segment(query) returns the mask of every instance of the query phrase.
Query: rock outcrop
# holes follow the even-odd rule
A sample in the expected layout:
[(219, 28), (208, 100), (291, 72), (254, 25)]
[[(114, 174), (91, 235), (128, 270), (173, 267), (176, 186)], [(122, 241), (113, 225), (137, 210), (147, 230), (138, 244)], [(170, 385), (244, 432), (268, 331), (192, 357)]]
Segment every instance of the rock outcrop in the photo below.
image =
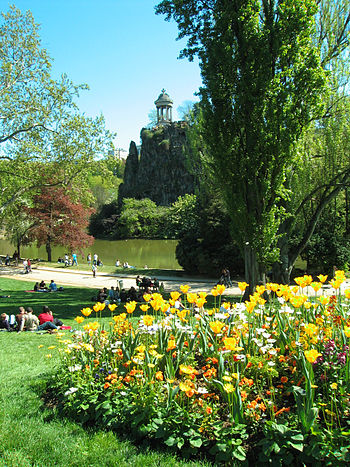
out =
[(176, 122), (166, 125), (160, 125), (151, 130), (141, 129), (141, 150), (139, 156), (135, 143), (131, 141), (129, 153), (126, 163), (123, 183), (119, 186), (119, 202), (121, 203), (123, 198), (134, 198), (138, 199), (149, 198), (157, 204), (167, 206), (172, 204), (178, 197), (195, 191), (195, 178), (188, 172), (186, 157), (190, 151), (186, 134), (187, 126), (186, 122)]

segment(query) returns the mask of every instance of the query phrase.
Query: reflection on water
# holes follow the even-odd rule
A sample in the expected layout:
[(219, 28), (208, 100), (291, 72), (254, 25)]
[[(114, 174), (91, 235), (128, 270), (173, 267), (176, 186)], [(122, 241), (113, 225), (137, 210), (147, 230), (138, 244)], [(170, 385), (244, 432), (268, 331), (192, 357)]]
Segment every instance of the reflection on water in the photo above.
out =
[[(89, 252), (93, 255), (97, 253), (104, 264), (109, 265), (114, 265), (117, 258), (122, 262), (127, 261), (131, 266), (142, 267), (146, 265), (151, 268), (170, 269), (179, 269), (180, 267), (175, 257), (175, 249), (177, 244), (177, 240), (148, 240), (136, 239), (134, 240), (122, 240), (116, 241), (100, 240), (96, 240), (91, 248), (83, 250), (83, 255), (78, 254), (78, 261), (86, 262), (86, 257)], [(47, 260), (47, 254), (44, 246), (38, 248), (34, 245), (21, 248), (21, 257), (38, 258), (43, 260)], [(0, 255), (6, 255), (7, 253), (12, 256), (15, 250), (14, 246), (8, 241), (4, 240), (0, 240)], [(59, 256), (63, 256), (66, 252), (65, 247), (52, 247), (52, 259), (56, 261)], [(72, 252), (67, 251), (68, 254)]]

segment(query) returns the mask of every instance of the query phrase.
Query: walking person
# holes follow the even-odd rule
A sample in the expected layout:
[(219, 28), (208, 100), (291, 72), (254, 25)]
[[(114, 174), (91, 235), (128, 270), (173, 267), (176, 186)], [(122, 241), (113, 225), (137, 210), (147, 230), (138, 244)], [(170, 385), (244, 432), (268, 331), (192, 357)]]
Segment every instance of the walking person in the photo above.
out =
[(98, 259), (98, 255), (95, 253), (93, 257), (93, 264), (96, 265), (97, 265)]
[(97, 267), (97, 266), (94, 262), (92, 265), (92, 271), (93, 277), (96, 277)]
[(72, 253), (72, 266), (76, 265), (77, 267), (78, 265), (77, 259), (77, 255), (76, 253)]
[(88, 253), (87, 258), (87, 262), (89, 266), (91, 266), (91, 262), (92, 258), (91, 253)]

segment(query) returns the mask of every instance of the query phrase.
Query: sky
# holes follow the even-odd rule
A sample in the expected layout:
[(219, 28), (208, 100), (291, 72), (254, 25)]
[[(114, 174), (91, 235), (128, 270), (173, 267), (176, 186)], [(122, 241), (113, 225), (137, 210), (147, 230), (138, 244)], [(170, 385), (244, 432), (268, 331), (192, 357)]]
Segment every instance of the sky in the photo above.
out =
[(197, 62), (190, 62), (186, 59), (177, 59), (185, 41), (175, 41), (178, 33), (176, 22), (165, 22), (163, 15), (155, 15), (154, 8), (160, 1), (148, 0), (15, 0), (7, 3), (1, 1), (3, 12), (8, 10), (9, 5), (14, 5), (23, 12), (30, 9), (36, 22), (40, 24), (40, 34), (43, 46), (54, 60), (52, 73), (57, 79), (63, 72), (76, 84), (87, 83), (90, 89), (82, 93), (77, 103), (81, 111), (92, 118), (103, 113), (107, 128), (118, 135), (114, 141), (116, 147), (128, 151), (131, 139), (139, 145), (141, 129), (149, 123), (149, 112), (155, 108), (154, 102), (164, 88), (173, 100), (173, 120), (179, 119), (177, 108), (189, 101), (198, 100), (195, 94), (201, 85), (200, 70)]

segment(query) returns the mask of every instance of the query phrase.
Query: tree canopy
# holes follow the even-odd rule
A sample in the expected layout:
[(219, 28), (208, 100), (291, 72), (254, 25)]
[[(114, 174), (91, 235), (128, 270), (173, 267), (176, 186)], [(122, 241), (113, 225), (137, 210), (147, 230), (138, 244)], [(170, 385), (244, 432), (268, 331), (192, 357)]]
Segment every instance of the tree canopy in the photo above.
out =
[[(56, 185), (73, 186), (73, 180), (79, 180), (80, 191), (90, 164), (95, 156), (103, 154), (110, 147), (112, 135), (105, 129), (103, 116), (93, 119), (80, 114), (75, 101), (81, 90), (86, 89), (86, 85), (75, 86), (64, 73), (58, 81), (51, 78), (51, 59), (41, 44), (38, 27), (29, 11), (23, 13), (12, 5), (7, 13), (3, 13), (0, 28), (1, 51), (0, 56), (0, 214), (13, 203), (20, 200), (23, 195), (29, 196), (45, 183), (48, 187), (52, 182)], [(45, 182), (41, 177), (45, 165)]]
[(321, 65), (319, 50), (312, 42), (318, 3), (313, 0), (286, 0), (282, 1), (248, 0), (171, 1), (166, 0), (157, 5), (156, 12), (165, 14), (167, 19), (174, 18), (179, 28), (179, 37), (188, 37), (187, 46), (181, 54), (192, 60), (195, 55), (199, 58), (203, 82), (200, 93), (203, 116), (203, 134), (207, 150), (205, 163), (221, 193), (231, 219), (232, 231), (245, 255), (247, 280), (253, 287), (268, 266), (279, 255), (276, 246), (278, 228), (284, 213), (279, 200), (289, 197), (284, 185), (286, 170), (294, 160), (296, 143), (311, 120), (322, 113), (322, 96), (326, 91), (327, 76)]

